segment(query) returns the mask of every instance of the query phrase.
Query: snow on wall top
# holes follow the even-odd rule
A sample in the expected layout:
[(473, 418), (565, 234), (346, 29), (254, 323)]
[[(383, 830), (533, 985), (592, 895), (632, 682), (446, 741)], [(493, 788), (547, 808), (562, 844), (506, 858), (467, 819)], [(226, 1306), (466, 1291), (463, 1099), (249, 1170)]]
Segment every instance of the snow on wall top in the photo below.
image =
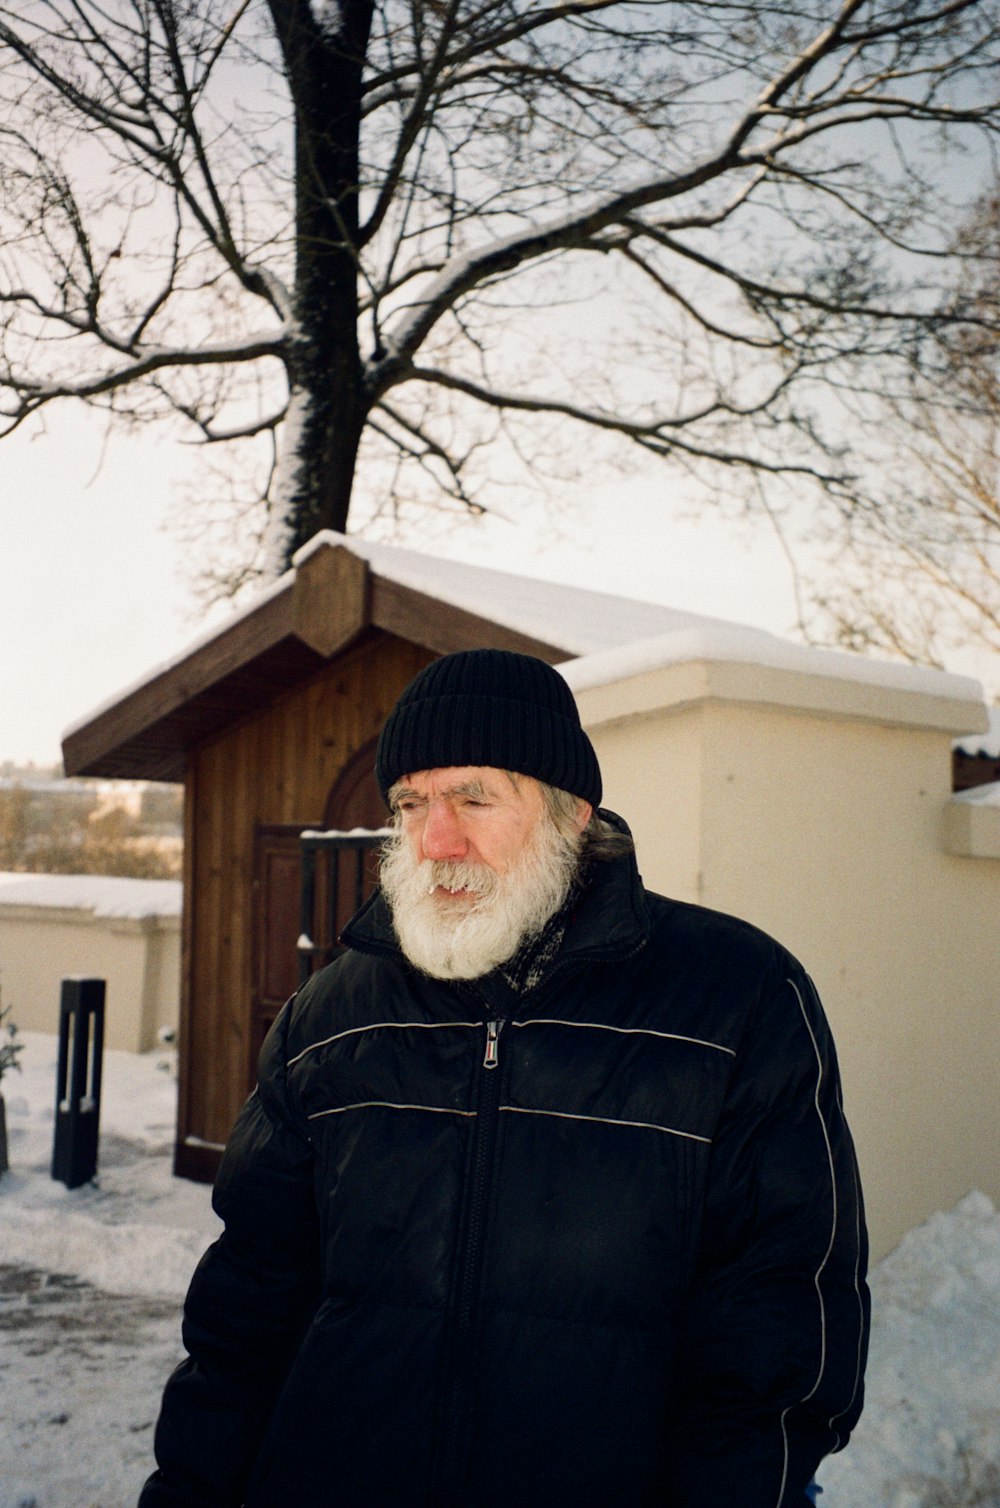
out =
[(955, 794), (951, 800), (974, 805), (981, 805), (1000, 808), (1000, 780), (972, 787)]
[(98, 917), (136, 919), (180, 916), (182, 883), (178, 880), (157, 880), (88, 875), (37, 874), (0, 872), (0, 906), (10, 905), (87, 911)]
[(558, 667), (575, 693), (645, 673), (672, 664), (694, 661), (737, 662), (920, 693), (980, 702), (982, 694), (979, 682), (972, 678), (904, 663), (881, 661), (847, 653), (808, 647), (752, 627), (702, 620), (701, 626), (687, 626), (579, 659)]

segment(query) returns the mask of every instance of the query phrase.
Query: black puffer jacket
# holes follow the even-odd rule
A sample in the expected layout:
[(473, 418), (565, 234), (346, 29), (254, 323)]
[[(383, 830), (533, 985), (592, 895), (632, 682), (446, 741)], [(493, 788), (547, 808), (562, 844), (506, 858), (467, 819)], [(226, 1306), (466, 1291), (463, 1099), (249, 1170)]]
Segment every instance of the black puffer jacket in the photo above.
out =
[(187, 1300), (184, 1335), (191, 1356), (170, 1379), (157, 1432), (159, 1470), (146, 1486), (140, 1508), (589, 1508), (805, 1508), (804, 1489), (822, 1456), (842, 1445), (860, 1410), (867, 1316), (864, 1224), (829, 1028), (807, 976), (781, 947), (745, 923), (645, 893), (629, 859), (596, 866), (546, 978), (519, 997), (496, 977), (454, 986), (420, 976), (404, 963), (378, 896), (349, 927), (350, 952), (310, 981), (278, 1020), (262, 1052), (260, 1084), (241, 1114), (222, 1165), (214, 1197), (227, 1230), (199, 1265)]

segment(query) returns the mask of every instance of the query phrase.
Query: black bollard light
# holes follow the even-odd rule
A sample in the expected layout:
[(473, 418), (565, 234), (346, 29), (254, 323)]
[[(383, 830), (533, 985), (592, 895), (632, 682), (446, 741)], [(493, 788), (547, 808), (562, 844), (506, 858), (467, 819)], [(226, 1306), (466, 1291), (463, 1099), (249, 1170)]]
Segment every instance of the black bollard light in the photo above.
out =
[(63, 978), (61, 989), (55, 1125), (51, 1176), (73, 1189), (95, 1177), (97, 1165), (106, 983), (102, 978)]

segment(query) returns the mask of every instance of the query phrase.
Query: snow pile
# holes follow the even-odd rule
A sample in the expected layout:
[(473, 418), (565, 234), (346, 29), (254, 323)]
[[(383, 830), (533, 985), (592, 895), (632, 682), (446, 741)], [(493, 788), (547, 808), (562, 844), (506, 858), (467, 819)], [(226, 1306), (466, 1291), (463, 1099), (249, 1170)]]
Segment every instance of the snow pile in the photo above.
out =
[(865, 1413), (846, 1451), (824, 1463), (819, 1475), (825, 1491), (820, 1508), (996, 1508), (1000, 1503), (1000, 1215), (985, 1194), (971, 1193), (949, 1214), (937, 1214), (911, 1233), (875, 1268), (871, 1280), (874, 1316)]
[[(98, 1181), (73, 1192), (48, 1177), (52, 1148), (56, 1038), (24, 1033), (23, 1073), (4, 1077), (11, 1169), (0, 1182), (0, 1508), (131, 1508), (152, 1465), (152, 1433), (163, 1383), (179, 1356), (180, 1303), (196, 1258), (218, 1231), (206, 1188), (170, 1176), (176, 1088), (170, 1054), (105, 1053)], [(984, 1194), (970, 1194), (950, 1214), (938, 1214), (908, 1236), (872, 1275), (875, 1315), (865, 1415), (847, 1451), (822, 1463), (820, 1508), (997, 1508), (1000, 1503), (1000, 1216)]]

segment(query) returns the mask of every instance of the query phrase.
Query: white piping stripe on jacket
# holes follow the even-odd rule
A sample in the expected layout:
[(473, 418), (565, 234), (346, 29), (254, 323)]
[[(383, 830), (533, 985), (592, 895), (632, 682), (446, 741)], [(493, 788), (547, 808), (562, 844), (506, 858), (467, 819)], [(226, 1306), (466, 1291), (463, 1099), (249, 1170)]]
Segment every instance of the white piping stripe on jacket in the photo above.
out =
[(814, 1396), (820, 1385), (825, 1370), (827, 1346), (826, 1331), (826, 1315), (820, 1280), (834, 1247), (838, 1217), (838, 1208), (835, 1169), (829, 1134), (820, 1105), (820, 1092), (823, 1081), (823, 1064), (817, 1041), (808, 1017), (801, 992), (793, 979), (789, 978), (787, 982), (793, 990), (812, 1045), (817, 1064), (817, 1076), (813, 1102), (822, 1132), (830, 1173), (831, 1201), (831, 1230), (826, 1250), (813, 1278), (818, 1301), (820, 1324), (820, 1358), (818, 1372), (812, 1388), (795, 1404), (790, 1404), (781, 1412), (780, 1423), (783, 1446), (783, 1466), (776, 1508), (780, 1508), (784, 1495), (789, 1462), (789, 1452), (786, 1419), (792, 1408), (800, 1406)]
[(612, 1032), (623, 1035), (642, 1035), (667, 1040), (679, 1041), (710, 1048), (735, 1057), (736, 1053), (734, 1049), (711, 1041), (690, 1036), (644, 1028), (627, 1028), (598, 1023), (563, 1020), (555, 1018), (531, 1018), (523, 1021), (513, 1020), (508, 1025), (517, 1028), (538, 1025), (550, 1025), (581, 1028)]
[[(861, 1218), (862, 1200), (858, 1168), (855, 1161), (853, 1172), (853, 1183), (855, 1195), (855, 1243), (854, 1288), (858, 1310), (858, 1341), (856, 1359), (855, 1381), (850, 1400), (845, 1407), (829, 1419), (828, 1426), (838, 1442), (835, 1450), (841, 1447), (840, 1433), (833, 1425), (852, 1407), (862, 1380), (862, 1351), (864, 1339), (864, 1308), (860, 1288), (861, 1230)], [(843, 1115), (842, 1093), (838, 1090), (837, 1102), (841, 1115)]]
[(861, 1251), (861, 1233), (860, 1229), (861, 1207), (860, 1181), (856, 1164), (853, 1179), (855, 1194), (855, 1242), (856, 1252), (854, 1270), (854, 1286), (858, 1309), (858, 1341), (856, 1359), (855, 1381), (850, 1400), (845, 1407), (828, 1420), (828, 1426), (838, 1442), (836, 1449), (842, 1448), (840, 1433), (835, 1427), (835, 1423), (853, 1406), (862, 1378), (862, 1351), (864, 1335), (864, 1309), (860, 1289), (859, 1274)]
[[(501, 1105), (499, 1109), (506, 1112), (544, 1116), (586, 1122), (653, 1130), (710, 1145), (709, 1138), (658, 1124), (624, 1119), (593, 1116), (507, 1105)], [(453, 1108), (396, 1102), (380, 1101), (364, 1101), (331, 1108), (310, 1114), (307, 1119), (312, 1120), (364, 1108), (386, 1108), (427, 1111), (432, 1113), (451, 1114), (469, 1118), (476, 1118), (478, 1112)]]
[(501, 1104), (498, 1109), (503, 1112), (552, 1117), (576, 1121), (654, 1130), (659, 1132), (710, 1145), (712, 1139), (659, 1124), (627, 1119), (595, 1116)]
[[(626, 1028), (590, 1022), (569, 1021), (556, 1018), (531, 1018), (523, 1021), (512, 1020), (507, 1024), (514, 1029), (543, 1024), (612, 1032), (621, 1035), (643, 1035), (665, 1040), (673, 1040), (706, 1047), (736, 1057), (734, 1049), (705, 1039), (644, 1028)], [(484, 1023), (465, 1021), (413, 1022), (383, 1021), (346, 1029), (310, 1044), (289, 1060), (285, 1067), (290, 1068), (312, 1052), (341, 1039), (371, 1031), (386, 1029), (420, 1029), (433, 1030), (453, 1028), (479, 1029)]]
[(460, 1021), (421, 1022), (408, 1022), (387, 1021), (370, 1023), (341, 1031), (309, 1045), (288, 1061), (285, 1068), (291, 1067), (311, 1052), (340, 1039), (370, 1031), (385, 1029), (424, 1029), (433, 1030), (453, 1027), (478, 1028), (483, 1023)]
[(417, 1110), (435, 1113), (455, 1115), (468, 1118), (475, 1118), (478, 1112), (445, 1107), (396, 1102), (378, 1101), (365, 1101), (332, 1108), (310, 1114), (307, 1119), (312, 1120), (363, 1108), (390, 1108), (402, 1110)]

